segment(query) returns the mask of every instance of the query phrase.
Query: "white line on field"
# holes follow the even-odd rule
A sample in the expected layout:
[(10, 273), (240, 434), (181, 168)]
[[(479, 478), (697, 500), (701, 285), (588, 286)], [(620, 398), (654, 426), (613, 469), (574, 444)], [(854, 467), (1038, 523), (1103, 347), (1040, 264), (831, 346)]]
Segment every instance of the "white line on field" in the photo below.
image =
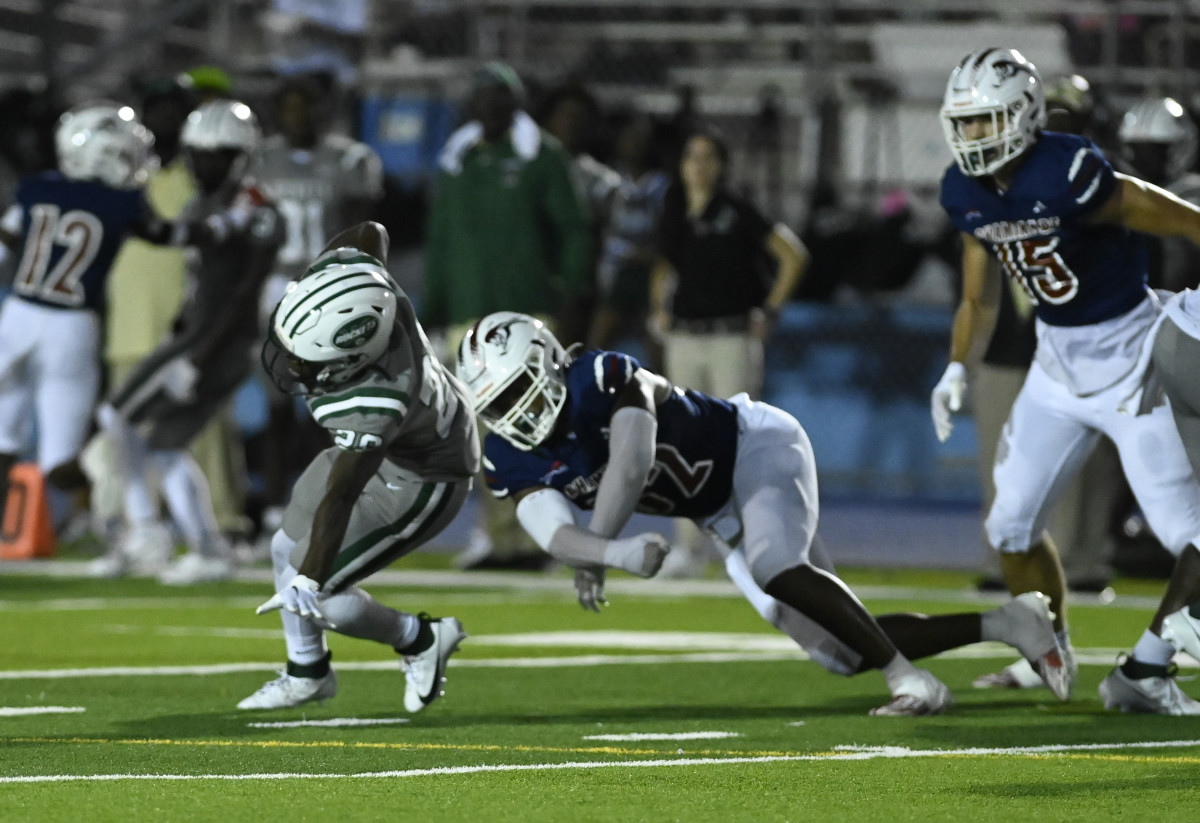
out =
[(247, 723), (247, 727), (258, 728), (288, 728), (311, 727), (353, 727), (403, 724), (411, 722), (406, 718), (333, 718), (324, 720), (283, 721), (275, 722), (253, 722)]
[[(424, 589), (432, 588), (483, 589), (532, 592), (562, 593), (565, 599), (573, 600), (575, 595), (569, 576), (552, 574), (523, 575), (509, 572), (451, 571), (411, 569), (385, 569), (371, 576), (372, 585)], [(607, 594), (643, 598), (671, 598), (701, 596), (741, 598), (741, 592), (726, 578), (707, 580), (642, 580), (615, 578), (606, 583)], [(854, 586), (855, 593), (865, 600), (891, 600), (896, 599), (999, 604), (1008, 600), (1007, 594), (981, 593), (971, 588), (962, 589), (872, 585)], [(177, 598), (87, 598), (46, 601), (0, 600), (0, 610), (54, 610), (110, 608), (100, 603), (121, 603), (123, 608), (148, 608), (142, 604), (151, 601), (200, 606), (201, 601), (218, 599), (181, 596)], [(3, 573), (74, 578), (85, 578), (88, 561), (51, 560), (5, 561), (2, 568)], [(1103, 605), (1109, 608), (1154, 609), (1158, 604), (1159, 597), (1118, 594), (1113, 602), (1106, 603), (1096, 595), (1072, 594), (1072, 602), (1081, 605)], [(233, 579), (272, 586), (272, 570), (265, 568), (238, 569)], [(247, 598), (219, 598), (227, 604), (248, 603), (252, 609), (261, 599), (250, 603)]]
[(740, 733), (717, 731), (703, 731), (699, 732), (673, 733), (637, 733), (588, 735), (580, 738), (584, 740), (619, 741), (687, 740), (720, 739), (742, 737)]
[[(712, 653), (641, 655), (585, 655), (557, 657), (475, 659), (453, 659), (449, 665), (459, 668), (542, 668), (675, 663), (765, 662), (806, 659), (798, 648), (795, 652), (777, 653)], [(280, 669), (280, 662), (251, 662), (226, 664), (136, 667), (123, 666), (69, 669), (20, 670), (0, 671), (0, 680), (49, 679), (126, 676), (181, 676), (218, 675), (246, 672), (267, 672)], [(346, 671), (398, 671), (399, 661), (339, 662), (335, 668)]]
[[(560, 668), (611, 665), (635, 665), (799, 661), (809, 659), (802, 650), (795, 646), (779, 651), (741, 652), (707, 652), (621, 655), (597, 654), (544, 657), (533, 657), (454, 659), (448, 664), (456, 668)], [(27, 670), (0, 670), (0, 680), (58, 679), (104, 677), (193, 676), (225, 675), (247, 672), (269, 672), (280, 668), (278, 661), (196, 665), (156, 666), (124, 666)], [(1098, 648), (1088, 649), (1076, 648), (1076, 660), (1081, 665), (1112, 666), (1119, 650)], [(398, 669), (398, 663), (393, 661), (339, 661), (336, 668), (346, 671), (393, 671)], [(978, 659), (1008, 659), (1015, 655), (1006, 647), (997, 644), (990, 650), (985, 647), (969, 653), (948, 653), (945, 657), (968, 657)], [(1195, 663), (1180, 655), (1178, 661), (1182, 666), (1195, 667)]]
[(912, 758), (998, 756), (1042, 756), (1046, 754), (1131, 749), (1200, 748), (1200, 739), (1134, 743), (1068, 744), (1057, 746), (914, 750), (901, 747), (890, 747), (838, 752), (833, 754), (687, 758), (611, 761), (578, 761), (559, 763), (474, 765), (357, 773), (293, 773), (211, 774), (97, 774), (73, 775), (65, 774), (0, 776), (0, 784), (25, 783), (92, 782), (136, 780), (152, 781), (249, 780), (356, 779), (385, 779), (504, 772), (615, 768), (652, 768), (709, 765), (724, 765), (808, 761), (835, 761)]
[(0, 716), (8, 717), (47, 714), (72, 713), (79, 713), (87, 711), (85, 707), (44, 706), (38, 706), (34, 707), (0, 707)]

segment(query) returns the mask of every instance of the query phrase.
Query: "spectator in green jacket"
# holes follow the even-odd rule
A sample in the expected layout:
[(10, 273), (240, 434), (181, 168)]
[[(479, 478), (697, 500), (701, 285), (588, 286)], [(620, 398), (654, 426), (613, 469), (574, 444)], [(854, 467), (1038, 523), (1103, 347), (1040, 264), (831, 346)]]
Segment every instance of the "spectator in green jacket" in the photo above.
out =
[[(588, 318), (582, 316), (592, 282), (593, 240), (591, 211), (572, 171), (572, 158), (557, 139), (540, 128), (522, 108), (523, 86), (514, 69), (502, 63), (489, 62), (472, 74), (467, 111), (470, 120), (451, 135), (439, 157), (440, 169), (431, 209), (421, 319), (424, 326), (444, 333), (448, 352), (454, 353), (473, 322), (495, 311), (516, 311), (540, 317), (566, 339), (586, 328)], [(544, 564), (546, 556), (522, 532), (510, 506), (494, 506), (485, 494), (486, 529), (478, 526), (458, 564), (471, 569)]]

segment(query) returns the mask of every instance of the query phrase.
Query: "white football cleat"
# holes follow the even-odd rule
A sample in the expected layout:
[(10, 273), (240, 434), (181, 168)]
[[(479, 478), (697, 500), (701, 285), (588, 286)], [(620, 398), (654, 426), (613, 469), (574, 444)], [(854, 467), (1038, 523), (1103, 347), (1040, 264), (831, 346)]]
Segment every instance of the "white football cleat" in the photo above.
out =
[(1071, 684), (1075, 674), (1068, 660), (1068, 654), (1073, 662), (1073, 654), (1063, 647), (1053, 627), (1054, 616), (1049, 607), (1049, 599), (1040, 592), (1026, 592), (1016, 597), (996, 610), (1006, 622), (1005, 641), (1016, 648), (1031, 665), (1033, 669), (1060, 700), (1069, 700)]
[(205, 556), (195, 552), (188, 552), (158, 574), (158, 582), (168, 585), (187, 585), (225, 580), (233, 575), (233, 563), (227, 558)]
[(406, 679), (404, 706), (411, 713), (419, 712), (443, 694), (442, 685), (445, 681), (444, 673), (449, 658), (457, 649), (462, 640), (468, 636), (459, 620), (453, 617), (433, 619), (426, 615), (418, 615), (421, 621), (428, 624), (433, 634), (433, 642), (426, 650), (412, 655), (403, 655), (401, 663)]
[(130, 574), (155, 576), (166, 567), (174, 555), (174, 540), (169, 530), (164, 524), (157, 522), (134, 525), (122, 540), (121, 549), (130, 563)]
[(280, 677), (265, 684), (254, 693), (237, 704), (237, 709), (275, 709), (295, 707), (313, 701), (321, 702), (335, 696), (337, 692), (337, 679), (335, 671), (331, 669), (326, 675), (320, 678), (308, 678), (291, 676), (284, 671), (280, 672)]
[(891, 701), (870, 711), (870, 716), (923, 716), (940, 714), (954, 703), (952, 695), (947, 687), (929, 671), (917, 668), (915, 675), (905, 678), (896, 689)]
[(1152, 713), (1177, 716), (1186, 715), (1200, 715), (1200, 703), (1182, 692), (1174, 678), (1174, 667), (1170, 668), (1167, 677), (1150, 677), (1135, 679), (1128, 677), (1118, 664), (1099, 685), (1099, 692), (1105, 708), (1118, 709), (1126, 713)]
[(115, 546), (101, 556), (89, 562), (87, 566), (87, 573), (90, 577), (102, 579), (116, 579), (124, 576), (130, 571), (130, 562), (119, 546)]
[(1188, 608), (1164, 617), (1161, 635), (1162, 639), (1167, 641), (1179, 652), (1184, 652), (1200, 662), (1200, 621), (1190, 615)]

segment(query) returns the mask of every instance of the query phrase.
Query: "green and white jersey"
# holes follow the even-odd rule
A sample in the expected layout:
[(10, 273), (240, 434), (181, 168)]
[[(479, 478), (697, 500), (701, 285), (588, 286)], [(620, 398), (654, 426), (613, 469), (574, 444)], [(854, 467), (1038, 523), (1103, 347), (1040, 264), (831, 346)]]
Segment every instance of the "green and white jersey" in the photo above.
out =
[(479, 447), (474, 418), (464, 387), (435, 358), (408, 300), (401, 295), (388, 352), (360, 376), (335, 390), (305, 398), (315, 421), (330, 432), (340, 449), (361, 450), (385, 446), (387, 460), (428, 480), (450, 480), (471, 477), (479, 470)]
[(364, 218), (361, 214), (347, 214), (348, 208), (366, 201), (377, 201), (383, 194), (383, 174), (381, 160), (375, 151), (365, 144), (341, 135), (329, 135), (313, 150), (298, 150), (288, 145), (279, 135), (265, 141), (255, 175), (263, 181), (284, 217), (287, 228), (286, 241), (279, 252), (275, 274), (296, 279), (322, 250), (329, 239), (347, 226)]

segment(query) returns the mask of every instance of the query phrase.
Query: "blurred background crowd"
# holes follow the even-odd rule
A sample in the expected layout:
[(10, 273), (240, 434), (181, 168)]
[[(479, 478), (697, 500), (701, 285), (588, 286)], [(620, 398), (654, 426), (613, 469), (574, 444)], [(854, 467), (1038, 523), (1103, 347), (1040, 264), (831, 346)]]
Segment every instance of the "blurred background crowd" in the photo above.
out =
[[(205, 99), (230, 96), (251, 105), (267, 135), (254, 170), (288, 221), (288, 235), (263, 298), (262, 316), (335, 230), (369, 217), (387, 226), (394, 246), (389, 264), (434, 338), (451, 353), (470, 319), (507, 308), (546, 316), (564, 340), (626, 350), (683, 382), (720, 393), (748, 390), (798, 416), (813, 440), (824, 502), (925, 512), (924, 533), (962, 521), (957, 554), (922, 558), (918, 564), (977, 567), (982, 556), (977, 513), (989, 494), (990, 451), (1033, 350), (1030, 306), (1005, 296), (992, 340), (978, 355), (973, 418), (939, 446), (928, 422), (928, 396), (942, 369), (958, 283), (956, 238), (936, 202), (940, 176), (950, 161), (936, 116), (946, 76), (964, 52), (983, 45), (1015, 45), (1046, 78), (1052, 129), (1086, 134), (1118, 167), (1194, 199), (1197, 135), (1191, 113), (1200, 105), (1200, 5), (1192, 2), (1049, 0), (887, 2), (823, 0), (645, 0), (637, 4), (589, 0), (36, 0), (0, 2), (0, 200), (8, 201), (20, 176), (55, 165), (53, 130), (62, 111), (100, 97), (132, 105), (155, 135), (161, 167), (147, 190), (163, 217), (178, 215), (195, 191), (179, 155), (179, 131), (188, 112)], [(220, 524), (252, 559), (256, 537), (274, 528), (291, 481), (322, 437), (303, 413), (256, 376), (192, 447), (209, 479)], [(1101, 591), (1115, 573), (1167, 575), (1172, 560), (1147, 533), (1111, 453), (1101, 448), (1055, 524), (1072, 586)], [(750, 217), (779, 228), (777, 245), (749, 251), (727, 280), (672, 302), (656, 289), (656, 265), (687, 265), (685, 252), (673, 255), (672, 216), (704, 174)], [(168, 333), (181, 297), (188, 254), (130, 242), (111, 276), (105, 357), (110, 382), (117, 382)], [(550, 200), (545, 188), (513, 184), (511, 201), (478, 197), (457, 161), (472, 136), (459, 128), (471, 119), (511, 137), (518, 155), (533, 123), (559, 143), (581, 206)], [(481, 503), (458, 531), (463, 566), (538, 566), (513, 526)], [(741, 338), (755, 344), (729, 361), (744, 384), (700, 372), (671, 350), (701, 351), (709, 336)], [(1198, 270), (1179, 250), (1159, 244), (1153, 284), (1169, 290), (1198, 285)], [(520, 254), (487, 232), (500, 214), (529, 213)], [(875, 538), (902, 564), (896, 529), (883, 525)], [(705, 560), (693, 558), (668, 574), (698, 574)], [(491, 174), (512, 174), (500, 158)]]

